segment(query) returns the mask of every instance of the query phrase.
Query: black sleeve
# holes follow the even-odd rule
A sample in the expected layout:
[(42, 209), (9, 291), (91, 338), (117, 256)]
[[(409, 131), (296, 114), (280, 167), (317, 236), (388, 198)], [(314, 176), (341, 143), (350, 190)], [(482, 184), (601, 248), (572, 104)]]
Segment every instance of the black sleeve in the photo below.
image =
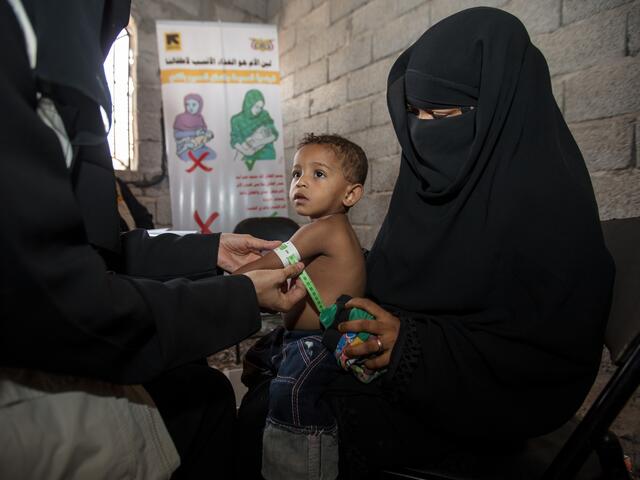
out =
[[(0, 176), (0, 318), (0, 364), (102, 378), (116, 382), (135, 383), (150, 380), (162, 371), (207, 355), (237, 342), (259, 328), (261, 319), (252, 282), (245, 276), (210, 277), (197, 280), (179, 278), (164, 282), (108, 272), (103, 260), (88, 243), (79, 208), (71, 188), (70, 176), (56, 134), (42, 122), (36, 113), (36, 89), (27, 61), (21, 33), (8, 6), (0, 3), (0, 40), (18, 47), (0, 51), (0, 109), (0, 164), (3, 170)], [(216, 240), (207, 240), (210, 247)]]
[(147, 210), (145, 206), (141, 204), (133, 194), (126, 183), (118, 178), (117, 181), (120, 186), (122, 196), (135, 222), (136, 228), (147, 229), (153, 229), (154, 227), (152, 214)]
[[(558, 350), (540, 347), (534, 340), (515, 336), (508, 328), (513, 317), (506, 311), (495, 309), (462, 316), (402, 316), (400, 330), (384, 380), (385, 390), (389, 399), (403, 408), (414, 412), (424, 423), (445, 432), (470, 436), (489, 435), (537, 436), (552, 430), (568, 420), (579, 407), (594, 379), (599, 365), (585, 355), (585, 359), (571, 358), (574, 352), (567, 352), (568, 341), (558, 338)], [(505, 325), (502, 335), (487, 332), (486, 325)], [(572, 349), (580, 349), (579, 343), (594, 342), (577, 335)], [(561, 309), (551, 320), (557, 322), (562, 321), (564, 313)], [(545, 334), (536, 331), (530, 336)], [(539, 313), (532, 311), (528, 314), (533, 316)]]
[(220, 234), (193, 234), (182, 236), (171, 234), (163, 234), (151, 238), (144, 229), (136, 229), (128, 232), (121, 234), (121, 265), (122, 273), (133, 276), (165, 280), (177, 277), (185, 277), (194, 279), (218, 274), (217, 262)]

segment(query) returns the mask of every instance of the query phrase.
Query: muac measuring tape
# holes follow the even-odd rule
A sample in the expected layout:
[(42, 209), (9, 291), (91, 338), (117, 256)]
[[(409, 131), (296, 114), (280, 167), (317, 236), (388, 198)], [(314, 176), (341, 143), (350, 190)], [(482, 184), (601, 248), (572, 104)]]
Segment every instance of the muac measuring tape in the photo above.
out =
[[(301, 258), (299, 253), (291, 241), (288, 241), (282, 244), (277, 249), (273, 250), (282, 262), (284, 266), (296, 264)], [(304, 271), (298, 276), (305, 286), (311, 298), (320, 314), (326, 308), (318, 291), (306, 271)]]
[[(366, 332), (353, 333), (349, 332), (342, 335), (334, 328), (328, 329), (333, 325), (338, 307), (335, 303), (328, 307), (325, 306), (319, 293), (305, 270), (299, 276), (320, 314), (320, 322), (326, 330), (323, 336), (323, 342), (334, 354), (339, 365), (346, 370), (351, 370), (360, 381), (368, 384), (387, 370), (375, 371), (369, 370), (364, 364), (365, 359), (347, 358), (343, 352), (344, 348), (350, 344), (356, 345), (365, 341), (369, 338), (370, 334)], [(284, 265), (295, 264), (301, 259), (300, 255), (293, 243), (289, 241), (282, 244), (274, 251)], [(375, 317), (368, 312), (357, 308), (351, 308), (349, 314), (348, 320), (363, 319), (374, 319)]]

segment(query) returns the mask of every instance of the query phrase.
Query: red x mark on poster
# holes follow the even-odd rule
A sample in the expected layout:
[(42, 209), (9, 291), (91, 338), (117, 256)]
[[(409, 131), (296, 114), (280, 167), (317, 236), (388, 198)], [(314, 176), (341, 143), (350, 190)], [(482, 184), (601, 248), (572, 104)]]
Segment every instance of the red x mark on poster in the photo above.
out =
[(219, 212), (213, 212), (204, 223), (196, 209), (194, 213), (194, 219), (199, 226), (202, 234), (209, 234), (213, 233), (209, 227), (219, 216)]
[(208, 151), (203, 152), (200, 156), (196, 158), (192, 151), (189, 149), (188, 155), (190, 159), (195, 163), (187, 169), (186, 172), (191, 173), (197, 168), (201, 168), (207, 172), (211, 171), (214, 169), (203, 164), (204, 159), (209, 155)]

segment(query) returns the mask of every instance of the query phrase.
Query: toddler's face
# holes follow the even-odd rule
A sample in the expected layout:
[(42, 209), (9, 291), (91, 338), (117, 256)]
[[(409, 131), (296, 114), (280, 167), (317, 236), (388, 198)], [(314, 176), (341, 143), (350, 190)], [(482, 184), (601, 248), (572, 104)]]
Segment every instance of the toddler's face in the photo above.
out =
[(308, 216), (313, 219), (336, 213), (342, 213), (346, 210), (343, 201), (349, 190), (350, 184), (344, 176), (341, 163), (329, 146), (317, 144), (311, 144), (303, 147), (296, 152), (293, 165), (290, 192), (290, 198), (298, 215)]

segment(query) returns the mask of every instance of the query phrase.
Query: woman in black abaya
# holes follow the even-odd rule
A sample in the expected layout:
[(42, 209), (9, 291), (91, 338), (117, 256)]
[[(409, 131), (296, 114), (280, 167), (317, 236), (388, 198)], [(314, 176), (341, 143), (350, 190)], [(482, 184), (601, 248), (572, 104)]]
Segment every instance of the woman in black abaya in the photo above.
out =
[(471, 8), (437, 23), (397, 59), (388, 78), (388, 107), (403, 154), (399, 175), (384, 224), (367, 259), (368, 299), (354, 299), (349, 305), (367, 309), (377, 317), (376, 321), (357, 320), (341, 325), (342, 331), (368, 331), (379, 336), (382, 348), (373, 340), (350, 350), (352, 356), (380, 353), (367, 365), (388, 370), (380, 380), (364, 386), (345, 374), (333, 387), (329, 397), (339, 421), (342, 475), (349, 477), (366, 476), (380, 466), (444, 461), (470, 445), (499, 450), (498, 437), (512, 442), (552, 431), (570, 418), (581, 404), (597, 374), (614, 273), (614, 265), (604, 245), (593, 191), (583, 158), (553, 98), (547, 65), (541, 53), (531, 42), (523, 25), (513, 15), (491, 8)]

